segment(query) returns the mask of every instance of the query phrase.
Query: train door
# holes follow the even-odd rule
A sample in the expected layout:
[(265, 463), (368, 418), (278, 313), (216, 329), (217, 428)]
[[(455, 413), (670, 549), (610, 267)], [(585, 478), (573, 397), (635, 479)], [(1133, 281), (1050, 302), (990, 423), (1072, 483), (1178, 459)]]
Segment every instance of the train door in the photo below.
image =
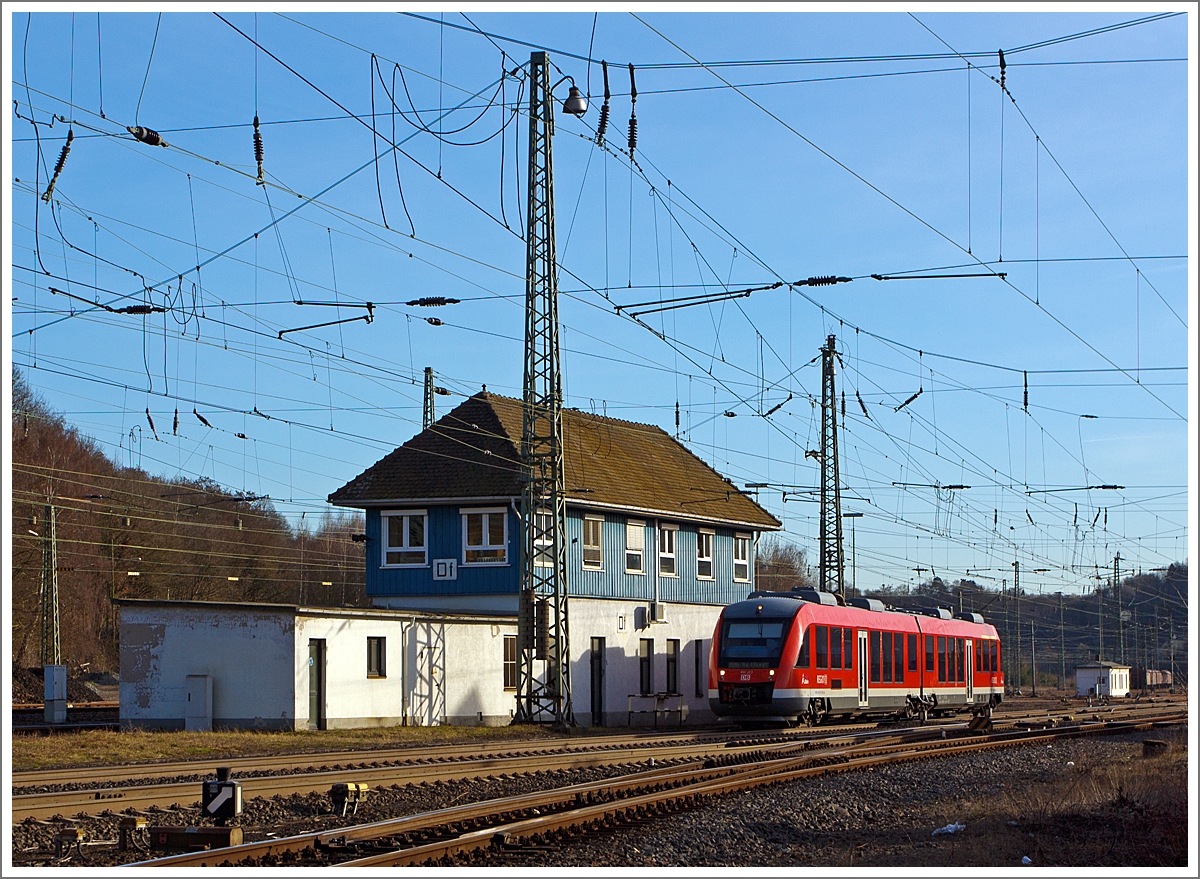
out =
[(868, 708), (868, 663), (869, 659), (868, 648), (868, 630), (858, 629), (858, 700), (859, 708)]
[(974, 643), (971, 639), (966, 639), (965, 644), (965, 698), (967, 703), (971, 704), (973, 700), (974, 670), (975, 666), (973, 661)]

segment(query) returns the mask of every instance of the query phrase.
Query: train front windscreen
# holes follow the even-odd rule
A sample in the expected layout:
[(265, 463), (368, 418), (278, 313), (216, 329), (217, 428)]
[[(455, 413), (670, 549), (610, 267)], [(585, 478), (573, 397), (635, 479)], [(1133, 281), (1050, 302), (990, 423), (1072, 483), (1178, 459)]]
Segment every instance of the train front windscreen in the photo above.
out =
[(728, 619), (723, 622), (718, 657), (718, 667), (733, 669), (773, 668), (778, 666), (784, 644), (792, 622), (792, 618), (755, 618), (751, 619)]

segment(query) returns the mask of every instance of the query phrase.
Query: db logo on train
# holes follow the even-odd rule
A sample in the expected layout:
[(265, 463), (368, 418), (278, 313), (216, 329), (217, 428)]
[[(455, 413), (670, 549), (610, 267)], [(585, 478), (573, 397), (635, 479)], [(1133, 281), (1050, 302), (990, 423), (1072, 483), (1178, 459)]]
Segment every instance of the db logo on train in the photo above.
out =
[(741, 672), (740, 677), (741, 682), (747, 682), (751, 680), (751, 676), (749, 672)]

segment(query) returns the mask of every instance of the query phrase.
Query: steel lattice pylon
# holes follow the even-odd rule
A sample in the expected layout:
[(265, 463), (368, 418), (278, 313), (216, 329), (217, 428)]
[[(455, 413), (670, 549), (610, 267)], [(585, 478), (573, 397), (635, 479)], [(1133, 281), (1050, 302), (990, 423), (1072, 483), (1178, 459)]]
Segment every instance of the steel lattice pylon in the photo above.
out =
[(554, 722), (568, 726), (574, 722), (571, 698), (568, 630), (561, 388), (552, 154), (553, 114), (548, 54), (533, 51), (530, 62), (530, 102), (527, 246), (527, 288), (523, 392), (521, 574), (518, 614), (518, 649), (516, 722)]
[(423, 429), (427, 429), (435, 422), (434, 386), (433, 371), (432, 367), (427, 366), (424, 370), (423, 417)]
[(844, 574), (838, 444), (838, 432), (835, 384), (835, 335), (828, 335), (826, 347), (821, 349), (822, 357), (822, 422), (820, 455), (821, 475), (819, 557), (819, 589), (839, 595), (839, 601), (843, 595)]
[(55, 507), (48, 503), (45, 508), (45, 516), (43, 540), (43, 563), (41, 583), (41, 623), (40, 660), (43, 666), (61, 664), (59, 600), (57, 571), (56, 520)]

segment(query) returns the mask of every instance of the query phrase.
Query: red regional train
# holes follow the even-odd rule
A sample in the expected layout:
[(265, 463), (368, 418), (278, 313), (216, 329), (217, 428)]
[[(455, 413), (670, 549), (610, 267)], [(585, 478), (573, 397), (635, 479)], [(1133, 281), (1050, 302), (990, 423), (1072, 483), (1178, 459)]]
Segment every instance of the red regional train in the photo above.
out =
[(948, 609), (898, 610), (872, 599), (852, 599), (841, 605), (831, 593), (802, 590), (790, 593), (758, 592), (723, 609), (713, 635), (708, 684), (710, 707), (720, 717), (739, 722), (782, 721), (814, 725), (827, 718), (889, 715), (914, 718), (968, 711), (986, 715), (1002, 700), (1004, 687), (999, 638), (995, 629), (974, 612), (952, 615)]

